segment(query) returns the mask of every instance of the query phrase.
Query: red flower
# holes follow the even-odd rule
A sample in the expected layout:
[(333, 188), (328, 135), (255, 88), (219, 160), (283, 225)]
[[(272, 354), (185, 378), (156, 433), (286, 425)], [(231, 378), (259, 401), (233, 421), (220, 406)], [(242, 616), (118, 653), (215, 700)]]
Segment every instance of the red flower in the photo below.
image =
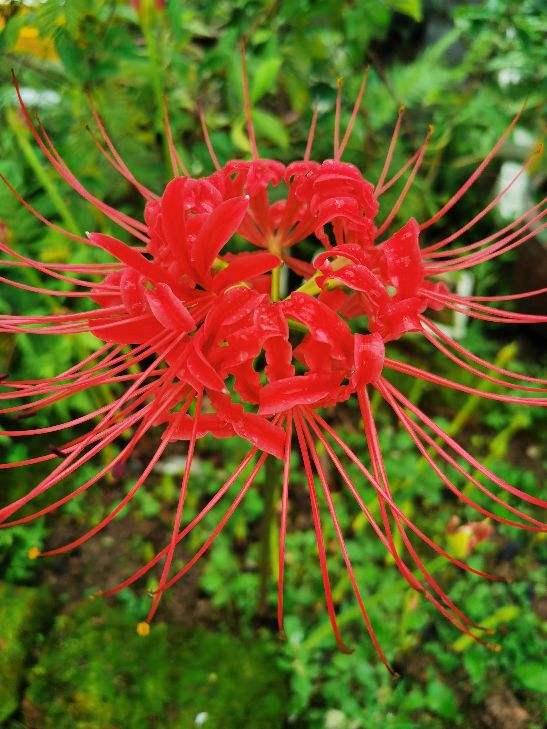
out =
[[(0, 331), (59, 335), (88, 331), (105, 342), (95, 353), (53, 379), (3, 382), (2, 400), (22, 399), (24, 403), (2, 409), (3, 414), (28, 415), (85, 389), (122, 382), (126, 390), (111, 404), (63, 424), (2, 433), (14, 437), (54, 433), (94, 420), (87, 433), (44, 455), (0, 466), (5, 469), (55, 460), (53, 471), (24, 496), (0, 509), (2, 527), (26, 523), (65, 504), (125, 462), (146, 433), (160, 428), (160, 442), (148, 465), (119, 503), (94, 527), (74, 541), (43, 553), (49, 557), (77, 547), (108, 525), (142, 487), (171, 440), (189, 440), (188, 453), (170, 539), (154, 558), (107, 594), (131, 584), (163, 561), (161, 576), (147, 620), (151, 620), (166, 589), (182, 578), (209, 548), (255, 480), (267, 457), (283, 460), (279, 562), (278, 617), (282, 629), (284, 564), (291, 449), (296, 442), (306, 476), (328, 613), (338, 645), (343, 647), (330, 585), (317, 488), (321, 489), (366, 627), (381, 658), (387, 664), (367, 612), (339, 524), (329, 482), (317, 450), (318, 443), (406, 581), (463, 632), (470, 633), (471, 623), (427, 570), (413, 542), (417, 540), (462, 569), (482, 575), (429, 538), (404, 513), (392, 493), (369, 401), (370, 387), (382, 396), (431, 468), (454, 495), (490, 520), (531, 531), (542, 531), (545, 525), (507, 500), (508, 494), (536, 507), (547, 503), (512, 486), (485, 467), (397, 388), (388, 377), (393, 371), (466, 393), (525, 406), (547, 404), (545, 380), (518, 375), (477, 357), (445, 333), (431, 316), (445, 307), (488, 321), (523, 324), (547, 320), (543, 317), (505, 311), (490, 305), (540, 292), (503, 297), (465, 297), (451, 292), (442, 276), (489, 260), (525, 242), (544, 218), (543, 202), (503, 230), (467, 246), (447, 247), (493, 208), (498, 195), (474, 219), (446, 238), (424, 246), (420, 236), (457, 203), (499, 149), (515, 121), (465, 184), (431, 219), (421, 224), (412, 218), (395, 233), (387, 234), (424, 157), (427, 140), (404, 167), (387, 180), (399, 119), (379, 182), (373, 186), (354, 166), (340, 161), (363, 92), (362, 88), (341, 144), (337, 117), (334, 159), (320, 163), (309, 161), (315, 120), (304, 159), (287, 166), (259, 158), (245, 88), (247, 120), (253, 159), (220, 165), (204, 129), (216, 171), (207, 178), (174, 177), (159, 198), (136, 179), (119, 156), (95, 113), (108, 160), (144, 196), (144, 222), (112, 208), (88, 192), (71, 172), (43, 130), (36, 130), (21, 100), (22, 113), (44, 155), (64, 180), (92, 205), (133, 237), (135, 245), (98, 232), (84, 238), (63, 230), (22, 201), (40, 220), (81, 244), (98, 246), (112, 256), (111, 264), (45, 264), (23, 256), (5, 242), (0, 244), (6, 266), (24, 266), (71, 285), (71, 291), (52, 291), (3, 278), (3, 282), (35, 293), (89, 299), (95, 306), (89, 311), (48, 316), (1, 315)], [(235, 471), (194, 519), (183, 527), (184, 507), (196, 442), (207, 433), (219, 437), (240, 436), (251, 448)], [(501, 393), (474, 388), (395, 359), (389, 345), (409, 332), (418, 332), (461, 368), (507, 390)], [(255, 462), (211, 536), (180, 571), (170, 574), (176, 547)], [(323, 416), (322, 409), (353, 398), (359, 403), (372, 470), (368, 469)], [(22, 516), (19, 512), (86, 464), (129, 429), (134, 433), (116, 456), (72, 492)], [(446, 471), (463, 474), (471, 484), (505, 510), (505, 516), (486, 508), (455, 484)], [(399, 199), (381, 224), (377, 222), (381, 195), (410, 169)], [(306, 280), (291, 293), (283, 291), (281, 272), (284, 267)], [(316, 239), (320, 249), (313, 261), (302, 260), (300, 242)], [(379, 503), (379, 519), (370, 511), (362, 494), (369, 483)], [(363, 476), (363, 484), (352, 481), (344, 461), (353, 463)], [(285, 184), (286, 196), (271, 204), (269, 189)], [(246, 251), (232, 244), (235, 235), (248, 243)]]

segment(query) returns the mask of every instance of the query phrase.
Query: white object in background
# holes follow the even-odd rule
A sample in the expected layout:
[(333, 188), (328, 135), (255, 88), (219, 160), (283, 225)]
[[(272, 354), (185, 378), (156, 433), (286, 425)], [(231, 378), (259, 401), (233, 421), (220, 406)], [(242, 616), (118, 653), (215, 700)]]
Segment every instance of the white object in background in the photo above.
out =
[[(469, 318), (467, 314), (459, 311), (454, 311), (452, 324), (444, 324), (436, 321), (437, 326), (445, 333), (455, 340), (461, 339), (466, 335), (467, 323)], [(469, 296), (473, 293), (474, 283), (474, 277), (470, 272), (463, 271), (458, 274), (455, 288), (457, 294), (463, 297)]]
[[(497, 206), (499, 212), (502, 217), (506, 219), (516, 219), (532, 206), (529, 193), (530, 183), (529, 176), (525, 169), (500, 199)], [(506, 187), (521, 170), (522, 165), (516, 162), (511, 161), (507, 161), (502, 164), (498, 177), (496, 185), (498, 193)]]
[(61, 100), (60, 96), (56, 91), (50, 90), (39, 90), (29, 87), (21, 87), (20, 90), (21, 96), (25, 105), (29, 107), (51, 108), (59, 104)]

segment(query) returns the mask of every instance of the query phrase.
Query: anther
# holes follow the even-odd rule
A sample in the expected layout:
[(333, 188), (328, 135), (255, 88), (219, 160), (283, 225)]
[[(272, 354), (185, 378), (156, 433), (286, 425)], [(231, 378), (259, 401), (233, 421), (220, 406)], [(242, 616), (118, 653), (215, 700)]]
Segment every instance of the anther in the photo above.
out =
[(32, 547), (27, 550), (27, 557), (31, 560), (36, 560), (41, 554), (41, 553), (40, 549), (35, 546)]
[(136, 627), (136, 631), (139, 636), (144, 637), (148, 636), (150, 632), (150, 625), (148, 622), (142, 621), (144, 622), (139, 622)]

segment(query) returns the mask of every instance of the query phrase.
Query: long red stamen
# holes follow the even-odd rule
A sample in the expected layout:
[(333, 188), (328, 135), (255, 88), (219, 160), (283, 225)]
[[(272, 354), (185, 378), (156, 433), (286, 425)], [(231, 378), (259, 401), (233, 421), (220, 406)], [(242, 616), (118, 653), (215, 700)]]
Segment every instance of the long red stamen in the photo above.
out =
[[(89, 288), (100, 291), (116, 291), (111, 287), (104, 284), (98, 284), (80, 279), (76, 279), (72, 277), (68, 277), (56, 272), (52, 267), (24, 256), (11, 248), (4, 243), (0, 241), (0, 250), (9, 255), (14, 257), (23, 262), (24, 266), (34, 269), (51, 277), (66, 283)], [(2, 260), (2, 265), (6, 262)]]
[[(424, 247), (422, 251), (425, 260), (432, 260), (446, 258), (452, 258), (460, 254), (466, 254), (479, 248), (483, 248), (487, 245), (505, 236), (510, 236), (525, 232), (527, 228), (531, 228), (543, 215), (543, 211), (547, 199), (544, 199), (526, 211), (503, 228), (478, 241), (455, 248), (444, 250), (437, 250), (444, 241)], [(513, 231), (524, 221), (517, 234)]]
[(403, 117), (406, 109), (402, 106), (399, 109), (397, 120), (392, 134), (380, 176), (376, 184), (374, 191), (377, 196), (381, 194), (387, 174), (388, 174), (392, 161), (399, 135)]
[(158, 608), (167, 583), (175, 550), (177, 537), (180, 527), (192, 464), (194, 455), (197, 436), (197, 428), (201, 411), (201, 406), (204, 392), (200, 391), (197, 395), (191, 437), (189, 443), (186, 459), (183, 477), (180, 489), (176, 512), (173, 524), (171, 538), (168, 550), (160, 578), (158, 588), (154, 596), (146, 621), (151, 622)]
[(174, 141), (167, 100), (164, 96), (163, 102), (162, 115), (163, 128), (168, 150), (173, 175), (176, 177), (182, 174), (189, 177), (189, 172), (177, 150)]
[(353, 130), (366, 88), (369, 70), (367, 67), (360, 85), (358, 92), (345, 133), (339, 146), (337, 152), (335, 159), (340, 160), (342, 157), (346, 147), (351, 138)]
[(317, 107), (314, 107), (312, 113), (312, 117), (308, 133), (305, 151), (303, 159), (305, 161), (309, 161), (311, 154), (312, 149), (315, 136), (318, 115), (318, 111)]
[[(479, 480), (469, 473), (432, 437), (418, 424), (410, 419), (399, 406), (390, 391), (390, 387), (384, 383), (379, 383), (379, 391), (390, 405), (423, 457), (448, 489), (460, 500), (484, 516), (500, 523), (532, 532), (545, 531), (545, 525), (524, 512), (514, 507), (499, 497), (482, 484)], [(496, 514), (482, 506), (472, 499), (459, 489), (455, 485), (437, 465), (424, 445), (424, 441), (450, 466), (459, 473), (470, 483), (496, 503), (528, 523), (517, 522)]]
[(543, 152), (542, 146), (539, 146), (528, 158), (516, 174), (512, 178), (509, 182), (482, 210), (463, 226), (450, 235), (426, 249), (430, 251), (437, 250), (447, 245), (457, 239), (463, 234), (469, 230), (495, 207), (512, 187), (519, 178), (524, 174)]
[(425, 230), (439, 220), (459, 201), (482, 174), (484, 170), (490, 163), (513, 130), (519, 119), (522, 112), (518, 112), (488, 154), (460, 188), (432, 217), (420, 225), (421, 231)]
[[(535, 387), (522, 385), (495, 377), (472, 366), (467, 363), (451, 351), (440, 342), (436, 336), (434, 336), (424, 329), (424, 335), (433, 346), (461, 368), (487, 381), (510, 389), (531, 392), (547, 392), (547, 387)], [(422, 321), (426, 321), (422, 316)]]
[[(464, 621), (455, 620), (453, 616), (416, 578), (398, 554), (391, 538), (387, 538), (376, 523), (373, 516), (355, 487), (341, 463), (317, 425), (326, 425), (321, 417), (316, 415), (313, 419), (311, 415), (307, 418), (311, 426), (360, 508), (382, 543), (393, 557), (397, 567), (408, 584), (432, 603), (437, 610), (463, 632), (469, 635), (469, 631), (464, 622), (471, 623), (464, 615)], [(399, 518), (403, 521), (431, 548), (450, 562), (464, 570), (494, 580), (498, 578), (479, 571), (454, 558), (420, 531), (396, 506), (392, 501), (390, 495), (382, 493), (390, 507), (395, 518)], [(381, 491), (381, 487), (376, 483), (371, 475), (351, 450), (341, 441), (340, 446), (375, 488)], [(335, 441), (337, 440), (336, 433), (328, 426), (324, 428)]]
[(327, 560), (316, 492), (314, 482), (314, 477), (304, 433), (300, 414), (295, 411), (295, 424), (298, 442), (307, 481), (318, 555), (328, 615), (338, 648), (343, 652), (347, 653), (352, 652), (344, 642), (338, 625), (328, 570)]
[(407, 195), (421, 166), (433, 129), (434, 128), (430, 127), (423, 142), (418, 151), (415, 162), (407, 180), (397, 200), (379, 229), (377, 235), (380, 236), (388, 229), (397, 214)]
[(278, 628), (280, 635), (284, 636), (284, 583), (286, 542), (290, 473), (290, 466), (292, 442), (293, 420), (292, 410), (287, 414), (286, 435), (286, 440), (284, 460), (280, 517), (279, 542), (278, 571), (278, 589), (277, 616)]
[(96, 141), (92, 135), (93, 140), (101, 152), (114, 168), (142, 195), (145, 200), (150, 200), (157, 199), (158, 196), (140, 182), (136, 178), (118, 152), (107, 131), (104, 123), (98, 111), (91, 94), (88, 94), (87, 97), (95, 124), (100, 134), (110, 153), (109, 155), (100, 144)]
[(86, 239), (49, 220), (38, 211), (24, 198), (20, 194), (4, 175), (0, 174), (0, 178), (18, 202), (36, 218), (48, 227), (66, 237), (72, 240), (85, 243)]
[(432, 330), (436, 336), (457, 351), (461, 355), (486, 368), (491, 371), (494, 371), (505, 376), (520, 380), (542, 384), (547, 384), (547, 379), (532, 377), (500, 367), (495, 364), (481, 358), (476, 355), (455, 340), (447, 334), (431, 320), (422, 316), (422, 320), (426, 326)]
[(483, 465), (476, 459), (444, 430), (438, 425), (399, 391), (384, 379), (385, 385), (396, 398), (400, 402), (418, 418), (438, 437), (453, 449), (462, 458), (485, 477), (505, 491), (530, 504), (543, 508), (547, 508), (547, 502), (539, 498), (529, 494), (513, 486), (498, 476), (489, 469)]
[(443, 294), (439, 292), (431, 292), (431, 299), (440, 302), (446, 307), (462, 313), (477, 319), (502, 323), (506, 324), (541, 323), (547, 322), (547, 316), (530, 314), (519, 312), (501, 310), (476, 303), (464, 296), (460, 296), (456, 294)]
[[(530, 231), (526, 232), (535, 221), (539, 221), (547, 215), (547, 211), (543, 211), (520, 228), (506, 236), (487, 246), (482, 246), (472, 254), (465, 255), (426, 265), (426, 272), (431, 273), (445, 273), (451, 271), (465, 270), (502, 255), (520, 246), (531, 238), (536, 236), (547, 226), (547, 222), (539, 225)], [(466, 247), (468, 251), (479, 247), (479, 243), (483, 244), (483, 240)]]
[(425, 371), (421, 369), (406, 363), (399, 362), (390, 358), (385, 358), (385, 366), (401, 373), (455, 390), (485, 398), (508, 403), (521, 404), (525, 404), (533, 406), (547, 406), (547, 398), (533, 398), (521, 397), (510, 395), (499, 394), (471, 387)]
[(367, 630), (376, 651), (381, 660), (391, 673), (394, 673), (380, 645), (360, 591), (351, 561), (339, 522), (326, 477), (320, 460), (308, 427), (302, 422), (304, 433), (307, 439), (309, 447), (315, 467), (323, 492), (336, 534), (337, 539), (344, 561), (351, 585)]
[(339, 159), (340, 134), (341, 110), (343, 80), (339, 77), (336, 82), (337, 91), (336, 95), (334, 124), (333, 147), (333, 156), (335, 160)]
[[(102, 449), (104, 445), (100, 442), (91, 449), (87, 454), (76, 460), (77, 457), (93, 438), (93, 430), (92, 433), (85, 437), (78, 448), (68, 455), (66, 459), (45, 479), (37, 486), (30, 490), (27, 494), (8, 506), (0, 510), (0, 522), (4, 521), (28, 502), (44, 492), (58, 481), (60, 477), (64, 478)], [(115, 415), (119, 409), (133, 394), (150, 373), (171, 349), (176, 348), (182, 337), (177, 337), (165, 350), (135, 381), (118, 400), (113, 403), (100, 424), (103, 429)], [(118, 435), (117, 430), (114, 436), (108, 435), (111, 443)], [(122, 425), (120, 433), (126, 428)]]
[(216, 527), (193, 557), (187, 563), (184, 567), (180, 570), (165, 584), (164, 589), (169, 589), (187, 574), (192, 568), (201, 558), (211, 546), (241, 502), (253, 483), (268, 457), (268, 454), (263, 453), (259, 458), (247, 480), (233, 502), (218, 523)]
[[(198, 514), (184, 529), (180, 531), (177, 537), (177, 544), (189, 534), (216, 505), (235, 482), (247, 467), (257, 452), (257, 448), (252, 448), (241, 461), (233, 473), (217, 491), (214, 495)], [(169, 545), (167, 545), (148, 562), (123, 581), (112, 587), (99, 593), (106, 597), (109, 597), (128, 587), (141, 578), (161, 560), (166, 555)]]
[[(460, 629), (473, 623), (469, 618), (458, 608), (425, 567), (413, 546), (407, 534), (396, 513), (392, 512), (396, 526), (406, 548), (418, 570), (422, 575), (429, 586), (438, 596), (452, 614), (448, 613), (430, 593), (421, 588), (427, 598), (452, 622)], [(382, 483), (384, 491), (393, 499), (391, 492), (372, 411), (368, 395), (367, 389), (358, 391), (358, 400), (376, 478)], [(393, 541), (383, 498), (379, 493), (379, 498), (383, 521), (392, 547), (392, 552), (400, 570), (399, 557)]]
[[(376, 491), (380, 493), (394, 514), (419, 538), (436, 553), (464, 571), (495, 581), (501, 579), (495, 576), (477, 569), (456, 558), (431, 539), (423, 532), (404, 514), (393, 500), (390, 494), (385, 491), (382, 486), (366, 468), (354, 452), (322, 417), (315, 413), (315, 419), (317, 423), (333, 440), (372, 485)], [(361, 506), (362, 500), (358, 493), (352, 493)], [(391, 544), (384, 537), (382, 541), (384, 546)], [(387, 547), (391, 554), (395, 557), (389, 546)]]
[(201, 105), (198, 105), (198, 113), (203, 136), (208, 152), (214, 167), (216, 170), (220, 170), (221, 166), (213, 146), (210, 136), (205, 116), (205, 114)]

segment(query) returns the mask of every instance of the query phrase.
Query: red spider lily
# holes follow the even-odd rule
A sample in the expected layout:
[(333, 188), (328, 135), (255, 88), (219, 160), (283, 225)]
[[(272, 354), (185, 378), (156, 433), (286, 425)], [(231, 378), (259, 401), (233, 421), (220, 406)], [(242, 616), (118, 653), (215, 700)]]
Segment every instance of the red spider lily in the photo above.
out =
[[(250, 489), (268, 457), (282, 460), (279, 556), (278, 621), (282, 631), (284, 564), (290, 484), (290, 453), (296, 442), (306, 478), (328, 614), (338, 646), (344, 649), (330, 583), (320, 504), (325, 504), (367, 630), (382, 661), (388, 663), (376, 637), (344, 540), (318, 444), (406, 581), (455, 626), (471, 636), (474, 625), (453, 602), (427, 568), (415, 545), (417, 541), (463, 570), (495, 579), (448, 553), (410, 521), (393, 496), (368, 396), (371, 388), (381, 395), (430, 467), (453, 495), (488, 519), (533, 532), (546, 529), (540, 521), (508, 501), (509, 496), (536, 507), (547, 503), (509, 484), (483, 465), (390, 382), (390, 370), (476, 396), (527, 406), (546, 406), (547, 381), (515, 373), (478, 358), (436, 325), (432, 313), (448, 308), (485, 321), (518, 324), (544, 322), (547, 318), (503, 310), (491, 305), (539, 294), (547, 289), (503, 297), (460, 296), (449, 291), (444, 274), (478, 265), (520, 245), (545, 226), (544, 200), (504, 229), (471, 244), (449, 247), (494, 207), (504, 190), (459, 231), (424, 246), (420, 237), (458, 202), (492, 159), (516, 123), (515, 119), (483, 162), (455, 194), (433, 217), (421, 224), (412, 218), (392, 234), (388, 233), (423, 160), (428, 138), (400, 170), (388, 177), (403, 114), (398, 118), (379, 181), (371, 185), (356, 167), (341, 161), (365, 89), (362, 85), (347, 128), (340, 142), (340, 94), (335, 122), (334, 158), (321, 163), (310, 161), (315, 125), (314, 115), (304, 159), (286, 166), (258, 155), (246, 82), (245, 108), (252, 160), (219, 164), (201, 114), (206, 142), (216, 171), (201, 180), (176, 174), (159, 197), (137, 180), (121, 159), (94, 108), (100, 149), (115, 169), (139, 191), (146, 203), (143, 222), (100, 201), (75, 178), (44, 130), (34, 124), (19, 95), (22, 113), (40, 149), (60, 176), (95, 208), (136, 239), (134, 245), (98, 232), (79, 237), (45, 218), (11, 188), (23, 205), (44, 223), (78, 243), (100, 247), (115, 259), (110, 264), (45, 264), (24, 256), (3, 241), (4, 267), (32, 269), (73, 287), (68, 291), (55, 291), (2, 278), (2, 282), (35, 293), (88, 299), (93, 309), (47, 316), (1, 315), (0, 332), (62, 335), (89, 331), (104, 342), (97, 351), (61, 374), (45, 380), (2, 381), (1, 401), (20, 399), (24, 403), (3, 408), (1, 414), (25, 417), (81, 391), (107, 384), (125, 388), (113, 402), (74, 420), (46, 427), (1, 431), (11, 437), (50, 434), (91, 422), (88, 432), (41, 456), (1, 465), (4, 469), (55, 461), (54, 469), (24, 496), (0, 509), (2, 527), (26, 523), (61, 507), (125, 463), (146, 433), (161, 431), (159, 443), (144, 471), (106, 517), (76, 540), (43, 553), (47, 557), (71, 551), (105, 528), (131, 502), (172, 440), (188, 440), (187, 458), (169, 541), (150, 561), (105, 594), (114, 594), (162, 564), (160, 580), (146, 621), (152, 620), (164, 592), (188, 573), (214, 541)], [(183, 526), (185, 503), (197, 441), (208, 433), (218, 438), (236, 435), (249, 443), (250, 451), (195, 518)], [(410, 332), (417, 332), (464, 370), (506, 390), (500, 393), (475, 388), (394, 359), (390, 344)], [(324, 417), (323, 409), (351, 399), (359, 405), (371, 467), (367, 468)], [(71, 492), (21, 516), (19, 512), (79, 470), (129, 430), (132, 434), (117, 455)], [(235, 497), (199, 550), (172, 575), (176, 547), (242, 479)], [(483, 506), (453, 482), (452, 470), (504, 510), (502, 515)], [(381, 224), (376, 221), (383, 193), (407, 175), (398, 199)], [(288, 296), (282, 291), (281, 272), (284, 267), (307, 280)], [(320, 249), (313, 261), (301, 260), (299, 243), (315, 239)], [(379, 504), (379, 519), (368, 508), (364, 494), (372, 487)], [(270, 203), (269, 188), (285, 186), (285, 198)], [(356, 466), (363, 478), (357, 483), (348, 473), (347, 462)], [(167, 127), (174, 171), (181, 168)]]

